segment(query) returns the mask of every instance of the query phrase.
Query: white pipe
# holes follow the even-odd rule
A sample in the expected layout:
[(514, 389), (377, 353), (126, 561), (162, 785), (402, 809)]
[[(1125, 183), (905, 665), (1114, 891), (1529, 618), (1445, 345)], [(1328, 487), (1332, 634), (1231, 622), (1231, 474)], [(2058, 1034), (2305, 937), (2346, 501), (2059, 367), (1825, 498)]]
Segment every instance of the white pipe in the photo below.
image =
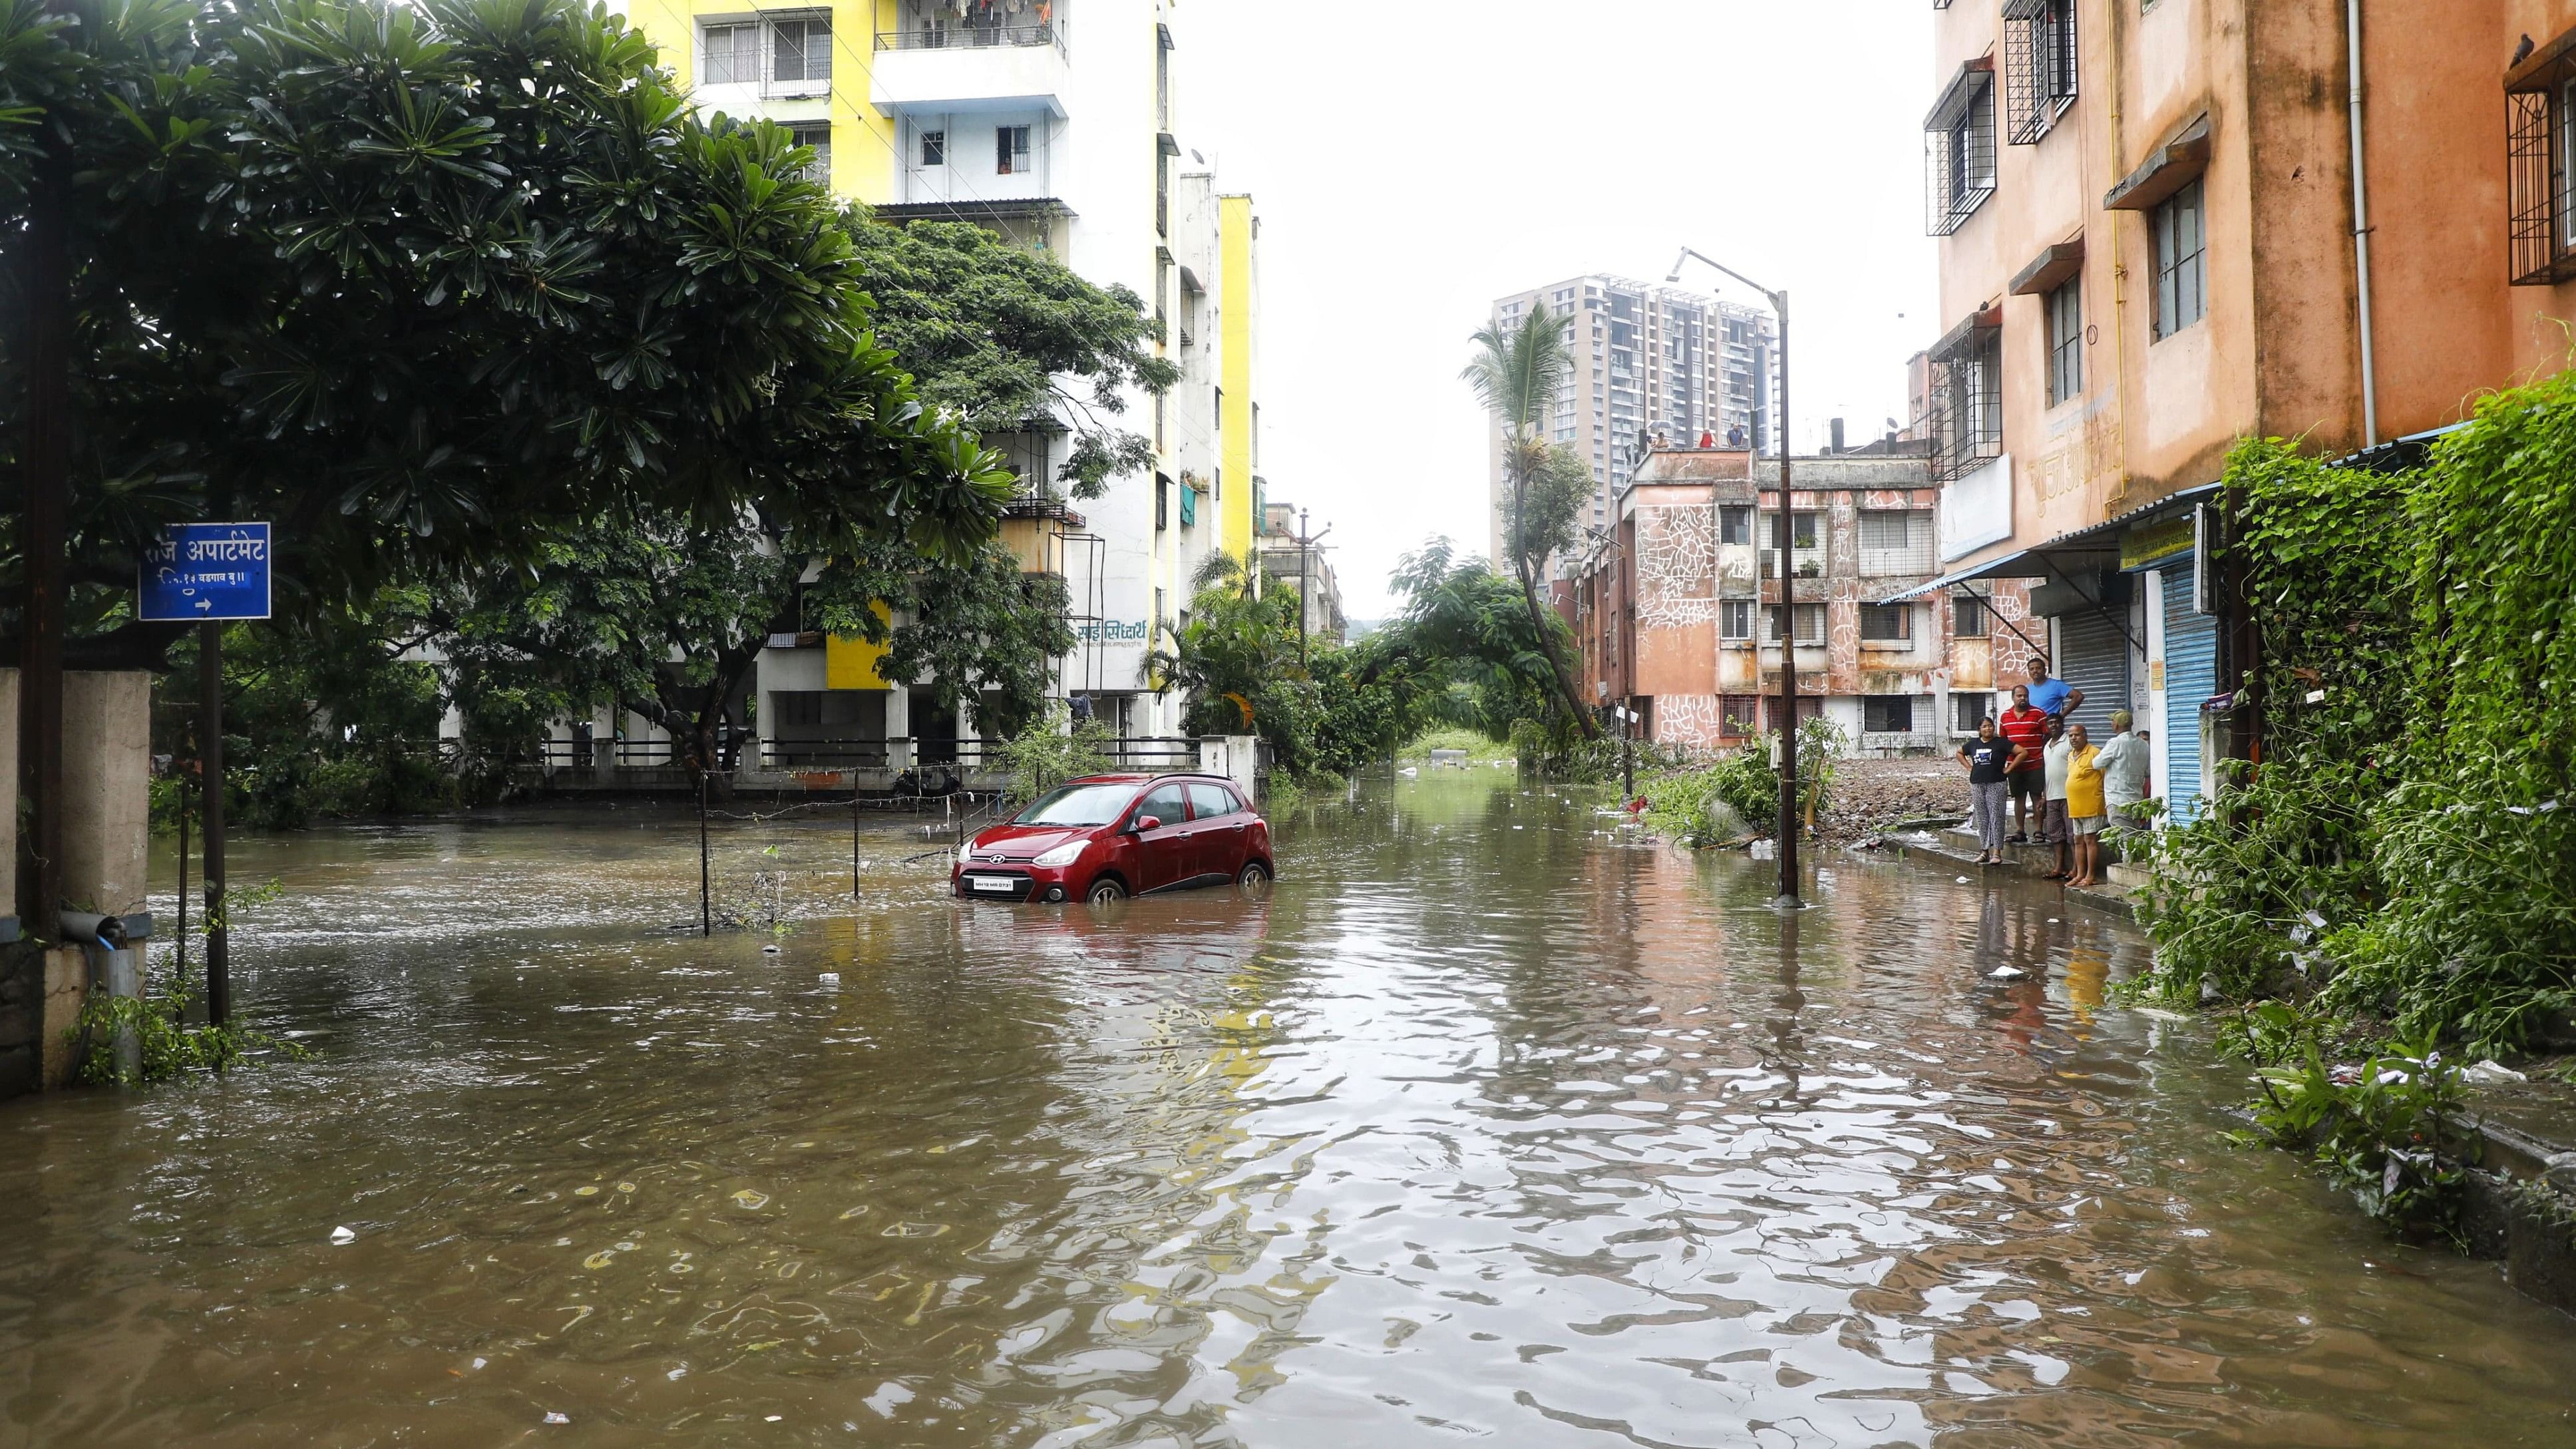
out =
[(2362, 25), (2362, 0), (2347, 0), (2349, 114), (2361, 381), (2365, 448), (2379, 443), (2373, 334), (2372, 279), (2364, 138)]

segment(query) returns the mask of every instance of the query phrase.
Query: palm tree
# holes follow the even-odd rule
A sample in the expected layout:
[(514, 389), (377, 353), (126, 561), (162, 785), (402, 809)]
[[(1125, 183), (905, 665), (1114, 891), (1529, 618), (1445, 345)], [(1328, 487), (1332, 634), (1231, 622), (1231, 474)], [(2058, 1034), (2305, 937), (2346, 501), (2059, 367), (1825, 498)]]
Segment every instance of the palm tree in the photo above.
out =
[(1472, 336), (1478, 352), (1460, 374), (1505, 431), (1502, 460), (1509, 502), (1504, 539), (1532, 626), (1543, 645), (1558, 695), (1586, 739), (1599, 737), (1598, 725), (1580, 695), (1554, 619), (1547, 617), (1537, 590), (1538, 572), (1566, 534), (1562, 506), (1539, 509), (1541, 502), (1561, 504), (1570, 456), (1548, 443), (1541, 432), (1546, 414), (1574, 371), (1571, 333), (1563, 319), (1536, 307), (1516, 324), (1489, 325)]

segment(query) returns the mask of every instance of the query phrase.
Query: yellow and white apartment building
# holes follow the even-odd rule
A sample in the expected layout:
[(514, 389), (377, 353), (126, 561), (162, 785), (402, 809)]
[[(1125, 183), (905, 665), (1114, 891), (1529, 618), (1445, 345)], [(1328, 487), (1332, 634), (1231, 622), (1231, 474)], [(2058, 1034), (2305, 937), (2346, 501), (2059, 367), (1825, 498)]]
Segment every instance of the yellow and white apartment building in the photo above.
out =
[[(1059, 664), (1058, 693), (1082, 697), (1125, 738), (1177, 737), (1182, 701), (1154, 692), (1142, 666), (1158, 632), (1184, 620), (1192, 574), (1214, 549), (1249, 559), (1258, 519), (1258, 222), (1250, 197), (1221, 192), (1211, 163), (1181, 140), (1180, 25), (1173, 0), (841, 0), (832, 4), (747, 6), (740, 0), (628, 0), (622, 9), (705, 111), (772, 119), (813, 149), (834, 193), (869, 204), (881, 219), (967, 221), (1054, 256), (1094, 284), (1130, 287), (1164, 324), (1159, 350), (1183, 372), (1167, 396), (1131, 395), (1120, 425), (1152, 437), (1157, 461), (1150, 476), (1117, 476), (1101, 498), (1069, 502), (1054, 479), (1070, 441), (1059, 423), (985, 438), (1008, 454), (1024, 482), (1004, 536), (1029, 569), (1065, 577), (1081, 642)], [(927, 689), (879, 676), (879, 652), (852, 641), (782, 634), (759, 661), (755, 769), (833, 769), (952, 760), (973, 731), (967, 718), (933, 718)]]

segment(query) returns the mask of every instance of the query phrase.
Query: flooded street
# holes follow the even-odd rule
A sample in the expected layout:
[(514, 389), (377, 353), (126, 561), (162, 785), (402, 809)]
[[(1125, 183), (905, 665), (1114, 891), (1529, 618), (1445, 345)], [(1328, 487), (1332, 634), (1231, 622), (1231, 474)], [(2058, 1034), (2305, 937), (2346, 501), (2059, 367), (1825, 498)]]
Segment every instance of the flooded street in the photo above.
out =
[(1490, 772), (1375, 786), (1280, 823), (1281, 882), (1266, 902), (1219, 891), (1141, 901), (1117, 913), (956, 903), (917, 829), (871, 822), (859, 914), (849, 913), (847, 817), (729, 825), (717, 833), (719, 891), (744, 898), (767, 871), (792, 928), (696, 937), (695, 823), (651, 812), (326, 830), (236, 846), (235, 884), (278, 876), (287, 892), (241, 927), (235, 986), (253, 1025), (309, 1044), (314, 1060), (139, 1093), (90, 1092), (0, 1105), (0, 1440), (27, 1445), (1417, 1445), (2478, 1446), (2575, 1444), (2576, 1323), (2514, 1295), (2492, 1266), (2396, 1246), (2284, 1154), (2224, 1145), (2243, 1071), (2212, 1058), (2198, 1029), (2114, 1004), (2143, 938), (2031, 881), (1970, 885), (1918, 864), (1824, 853), (1811, 912), (1775, 915), (1766, 864), (1618, 844), (1590, 807)]

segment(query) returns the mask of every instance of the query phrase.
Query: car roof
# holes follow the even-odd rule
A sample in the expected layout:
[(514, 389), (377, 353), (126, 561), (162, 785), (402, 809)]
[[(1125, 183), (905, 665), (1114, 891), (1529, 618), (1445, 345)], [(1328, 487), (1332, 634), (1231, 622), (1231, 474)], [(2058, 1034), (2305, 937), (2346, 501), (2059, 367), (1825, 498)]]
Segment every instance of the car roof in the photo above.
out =
[(1082, 776), (1068, 781), (1067, 784), (1145, 784), (1170, 780), (1199, 781), (1232, 784), (1226, 777), (1200, 772), (1171, 772), (1157, 773), (1135, 772), (1113, 772)]

